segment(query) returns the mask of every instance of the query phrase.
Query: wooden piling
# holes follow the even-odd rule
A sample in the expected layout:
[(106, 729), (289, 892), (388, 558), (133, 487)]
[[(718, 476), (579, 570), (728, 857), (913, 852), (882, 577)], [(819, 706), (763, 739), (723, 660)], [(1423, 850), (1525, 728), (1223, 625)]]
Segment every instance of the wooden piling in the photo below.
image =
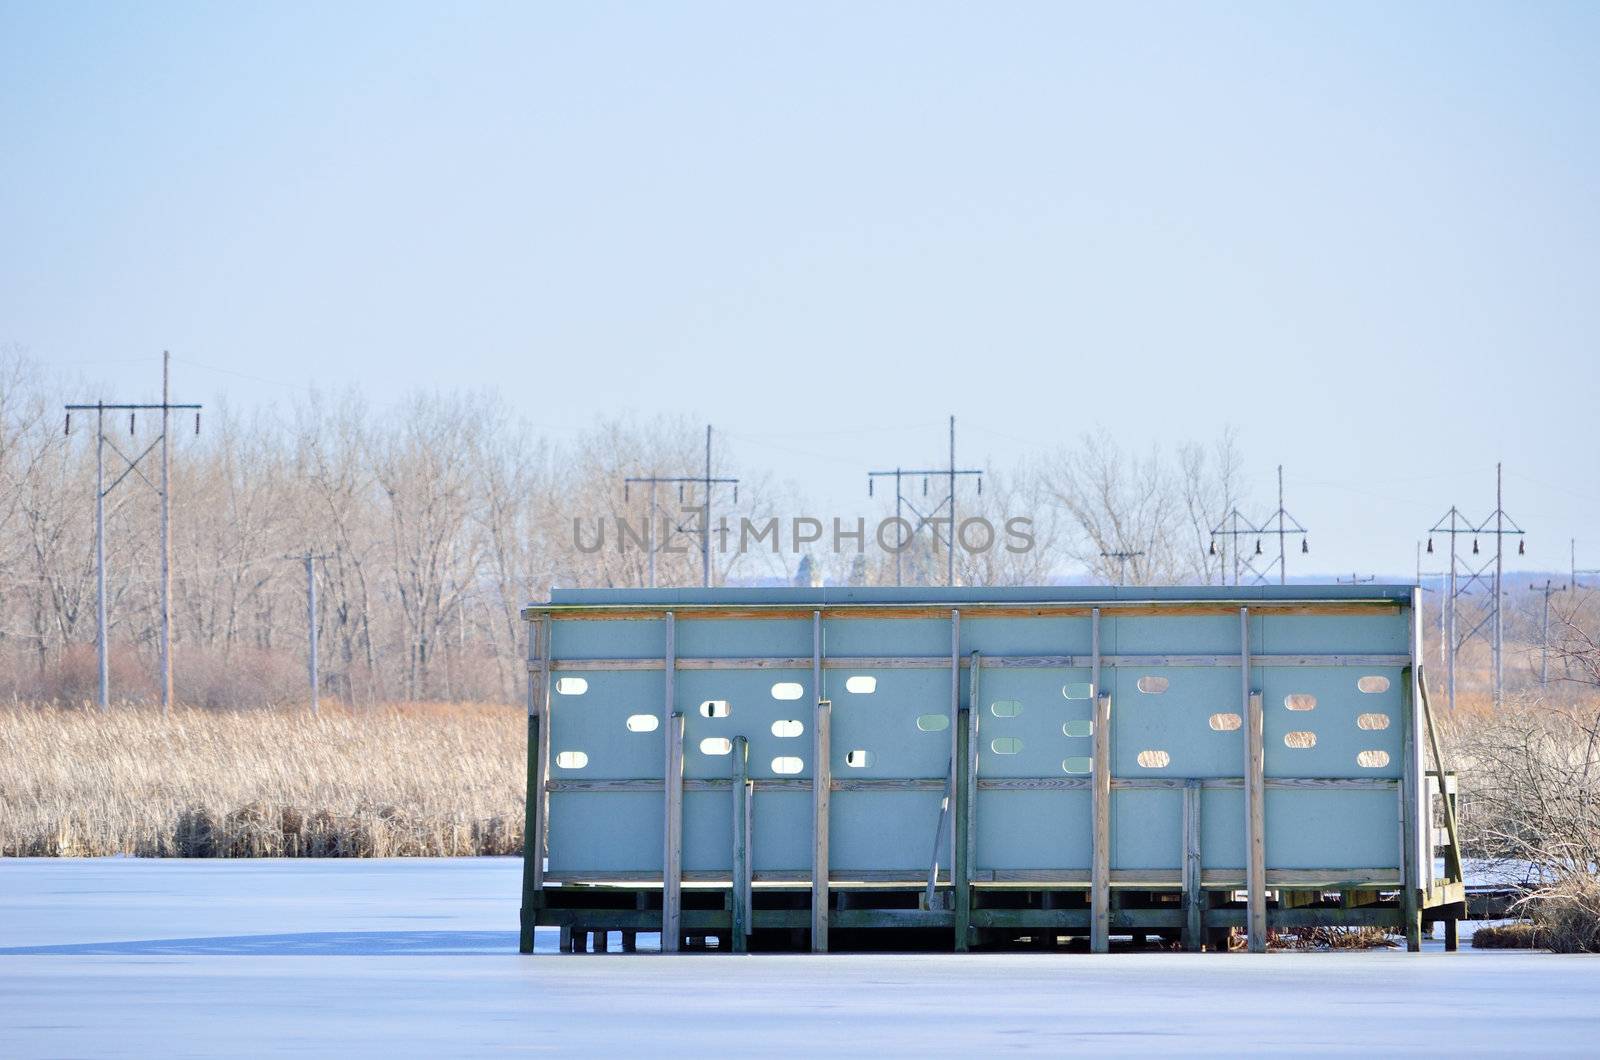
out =
[(747, 736), (739, 735), (734, 737), (732, 773), (732, 863), (730, 879), (731, 919), (731, 950), (737, 953), (747, 952), (751, 923), (751, 865), (748, 828), (750, 791)]
[(1185, 914), (1181, 938), (1186, 951), (1200, 952), (1203, 942), (1203, 900), (1200, 832), (1202, 787), (1200, 780), (1191, 778), (1185, 782), (1183, 797), (1183, 867), (1182, 900)]

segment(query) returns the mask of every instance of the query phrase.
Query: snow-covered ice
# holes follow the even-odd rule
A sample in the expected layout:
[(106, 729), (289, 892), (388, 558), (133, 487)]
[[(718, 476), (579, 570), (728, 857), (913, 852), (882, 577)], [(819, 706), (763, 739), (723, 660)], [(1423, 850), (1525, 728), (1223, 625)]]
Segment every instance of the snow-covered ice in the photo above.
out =
[(647, 1054), (971, 1054), (1004, 1051), (1131, 1053), (1594, 1053), (1600, 1049), (1600, 959), (1498, 951), (1349, 953), (1245, 955), (1125, 954), (1021, 954), (566, 956), (554, 954), (554, 933), (540, 933), (541, 956), (515, 954), (520, 867), (514, 859), (331, 861), (0, 860), (0, 1056), (465, 1055), (502, 1051), (596, 1055), (631, 1049)]

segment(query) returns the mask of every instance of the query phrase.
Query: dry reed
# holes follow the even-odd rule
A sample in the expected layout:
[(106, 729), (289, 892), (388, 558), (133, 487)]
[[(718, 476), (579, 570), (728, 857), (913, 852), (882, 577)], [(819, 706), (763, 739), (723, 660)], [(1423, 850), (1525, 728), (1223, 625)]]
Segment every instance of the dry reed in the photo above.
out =
[(407, 705), (357, 710), (328, 705), (315, 720), (302, 710), (217, 711), (179, 708), (167, 720), (150, 707), (118, 707), (109, 712), (20, 705), (0, 708), (0, 856), (94, 856), (120, 854), (181, 857), (434, 856), (518, 853), (523, 839), (524, 753), (523, 714), (515, 709), (475, 705)]

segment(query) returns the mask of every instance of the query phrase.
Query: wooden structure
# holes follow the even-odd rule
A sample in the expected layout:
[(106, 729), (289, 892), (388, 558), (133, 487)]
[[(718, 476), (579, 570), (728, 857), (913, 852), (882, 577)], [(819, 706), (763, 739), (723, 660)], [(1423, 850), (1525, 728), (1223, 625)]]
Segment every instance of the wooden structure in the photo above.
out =
[(1152, 588), (570, 590), (529, 608), (528, 823), (520, 945), (531, 953), (535, 926), (559, 926), (564, 950), (605, 949), (613, 932), (630, 951), (639, 933), (661, 933), (661, 948), (826, 949), (1007, 946), (1109, 948), (1115, 938), (1219, 949), (1241, 928), (1249, 950), (1264, 951), (1271, 933), (1324, 925), (1377, 926), (1403, 932), (1416, 950), (1425, 922), (1444, 921), (1451, 949), (1464, 900), (1451, 790), (1446, 799), (1422, 673), (1414, 586), (1335, 586)]

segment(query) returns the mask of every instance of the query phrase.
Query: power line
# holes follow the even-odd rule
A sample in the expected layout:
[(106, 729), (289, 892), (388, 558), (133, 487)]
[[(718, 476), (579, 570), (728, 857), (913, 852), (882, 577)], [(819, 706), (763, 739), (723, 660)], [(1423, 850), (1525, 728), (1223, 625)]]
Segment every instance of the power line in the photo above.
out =
[[(170, 414), (174, 411), (194, 411), (194, 433), (199, 434), (201, 405), (170, 403), (170, 352), (163, 351), (162, 376), (162, 403), (104, 403), (66, 405), (65, 432), (70, 435), (73, 411), (95, 411), (97, 431), (96, 448), (95, 546), (96, 550), (98, 683), (99, 709), (109, 711), (109, 668), (105, 544), (105, 497), (131, 474), (136, 474), (156, 491), (161, 501), (160, 535), (161, 543), (161, 657), (163, 717), (169, 712), (173, 696), (171, 645), (172, 610), (171, 606), (170, 453)], [(131, 460), (107, 436), (105, 418), (106, 412), (129, 412), (129, 434), (135, 434), (137, 411), (159, 411), (162, 428), (157, 439)], [(109, 446), (126, 466), (109, 487), (105, 485), (105, 450)], [(159, 446), (160, 450), (160, 485), (151, 482), (139, 465)]]
[[(938, 514), (948, 506), (947, 557), (947, 585), (955, 586), (954, 560), (957, 537), (956, 484), (958, 477), (972, 476), (976, 478), (978, 494), (982, 493), (982, 469), (957, 469), (955, 418), (952, 414), (949, 418), (949, 465), (942, 469), (909, 469), (897, 467), (892, 470), (868, 471), (869, 497), (874, 496), (875, 479), (892, 477), (895, 483), (896, 499), (896, 532), (910, 523), (903, 518), (903, 508), (909, 508), (918, 518), (918, 524), (911, 529), (910, 536), (897, 539), (895, 554), (896, 586), (903, 585), (901, 557), (905, 549), (924, 526), (931, 526), (936, 544), (939, 540), (938, 522), (947, 520)], [(905, 497), (903, 487), (904, 478), (923, 476), (923, 496), (927, 496), (930, 477), (944, 476), (949, 484), (944, 498), (925, 515), (914, 502)]]
[(699, 533), (701, 537), (702, 567), (702, 585), (708, 588), (711, 584), (710, 559), (711, 515), (711, 500), (713, 485), (732, 485), (734, 505), (738, 500), (738, 477), (712, 477), (712, 425), (706, 426), (705, 469), (702, 476), (661, 476), (654, 474), (625, 477), (624, 482), (624, 500), (628, 499), (630, 485), (645, 484), (650, 487), (649, 501), (650, 513), (647, 527), (648, 585), (653, 588), (656, 582), (655, 556), (657, 551), (655, 536), (656, 518), (662, 513), (657, 501), (657, 488), (661, 485), (678, 485), (680, 503), (684, 498), (684, 485), (699, 484), (702, 488), (702, 504), (700, 508), (700, 527), (679, 525), (669, 517), (666, 523), (679, 532)]

